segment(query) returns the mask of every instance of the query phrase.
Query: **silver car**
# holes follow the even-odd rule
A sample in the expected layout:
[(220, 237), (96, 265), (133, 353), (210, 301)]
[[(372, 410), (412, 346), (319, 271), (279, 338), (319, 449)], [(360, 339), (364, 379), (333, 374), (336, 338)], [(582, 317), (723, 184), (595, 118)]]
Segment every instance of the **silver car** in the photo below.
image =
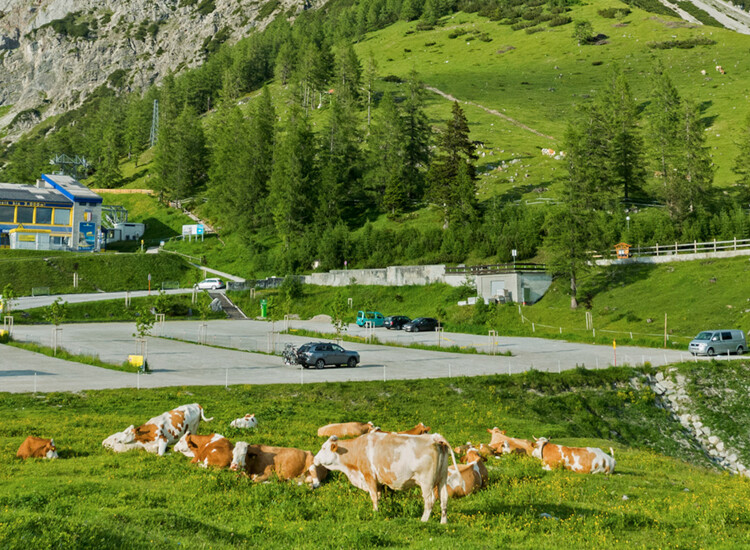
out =
[(297, 353), (297, 362), (305, 368), (312, 366), (319, 369), (329, 365), (346, 365), (349, 367), (356, 367), (360, 360), (359, 352), (346, 350), (339, 345), (331, 343), (320, 342), (318, 343), (308, 343), (300, 347)]
[(716, 330), (704, 331), (698, 334), (689, 344), (689, 350), (692, 355), (706, 355), (711, 356), (735, 353), (741, 356), (747, 348), (746, 338), (744, 332), (740, 330), (724, 329), (726, 330)]

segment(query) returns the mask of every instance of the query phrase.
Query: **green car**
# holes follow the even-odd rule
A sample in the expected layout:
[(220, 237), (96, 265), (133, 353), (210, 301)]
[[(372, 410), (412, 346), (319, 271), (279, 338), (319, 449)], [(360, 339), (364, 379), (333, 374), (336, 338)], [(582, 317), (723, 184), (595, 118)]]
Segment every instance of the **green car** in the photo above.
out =
[(385, 319), (383, 315), (379, 312), (368, 311), (366, 312), (362, 311), (358, 311), (357, 315), (356, 324), (361, 327), (364, 327), (367, 322), (371, 322), (373, 327), (382, 327)]

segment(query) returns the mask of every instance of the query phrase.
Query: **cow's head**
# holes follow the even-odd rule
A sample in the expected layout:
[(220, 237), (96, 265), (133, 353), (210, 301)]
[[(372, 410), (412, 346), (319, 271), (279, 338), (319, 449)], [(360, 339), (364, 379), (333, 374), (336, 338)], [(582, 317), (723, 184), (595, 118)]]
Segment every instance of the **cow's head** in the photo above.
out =
[(532, 452), (532, 456), (539, 459), (543, 459), (543, 448), (549, 441), (546, 437), (538, 438), (534, 437), (535, 444)]
[(430, 432), (430, 427), (425, 425), (424, 423), (420, 422), (416, 427), (418, 430), (420, 434), (424, 434)]
[(369, 424), (369, 431), (372, 431), (379, 430), (379, 427), (376, 427), (372, 421), (368, 421), (367, 424), (368, 426)]
[(59, 457), (56, 451), (56, 447), (53, 439), (50, 439), (44, 448), (45, 458), (50, 459), (55, 459)]
[(476, 447), (471, 446), (467, 449), (465, 457), (467, 463), (478, 461), (483, 461), (484, 463), (485, 459), (480, 452)]
[(230, 470), (235, 471), (245, 471), (247, 458), (248, 446), (247, 442), (237, 442), (234, 447), (233, 452), (233, 457), (232, 461), (230, 465)]
[(191, 445), (192, 441), (190, 432), (188, 432), (181, 437), (179, 441), (175, 444), (173, 448), (174, 452), (179, 452), (183, 454), (188, 457), (195, 457), (194, 453), (195, 445)]
[(118, 432), (106, 438), (102, 443), (104, 447), (112, 450), (116, 450), (124, 445), (127, 445), (135, 441), (135, 427), (132, 425), (122, 432)]
[(330, 470), (337, 470), (340, 466), (340, 462), (338, 442), (337, 436), (331, 436), (322, 446), (320, 451), (314, 456), (314, 464), (317, 466), (322, 466)]
[(495, 445), (501, 443), (505, 438), (506, 430), (501, 430), (497, 427), (493, 427), (492, 429), (487, 429), (488, 433), (490, 433), (491, 437), (490, 445)]

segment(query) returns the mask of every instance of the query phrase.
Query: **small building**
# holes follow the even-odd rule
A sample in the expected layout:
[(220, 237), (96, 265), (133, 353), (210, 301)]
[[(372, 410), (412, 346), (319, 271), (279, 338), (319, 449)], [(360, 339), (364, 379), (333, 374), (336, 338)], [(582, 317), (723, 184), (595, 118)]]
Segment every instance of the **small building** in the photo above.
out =
[(35, 186), (31, 185), (0, 183), (0, 248), (39, 250), (99, 251), (101, 247), (101, 214), (102, 198), (87, 187), (70, 176), (58, 174), (43, 174)]
[(115, 223), (114, 227), (103, 229), (105, 233), (105, 240), (107, 243), (121, 241), (138, 240), (142, 238), (145, 232), (145, 224), (141, 223), (125, 222)]

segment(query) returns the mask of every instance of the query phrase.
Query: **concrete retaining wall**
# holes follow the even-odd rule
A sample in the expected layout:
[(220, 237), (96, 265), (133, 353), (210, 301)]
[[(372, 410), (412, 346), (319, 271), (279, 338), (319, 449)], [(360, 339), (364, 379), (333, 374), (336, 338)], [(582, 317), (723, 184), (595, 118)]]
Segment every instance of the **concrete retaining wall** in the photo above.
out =
[(646, 264), (657, 264), (673, 262), (723, 258), (728, 258), (740, 256), (750, 256), (750, 250), (746, 249), (744, 250), (738, 250), (713, 252), (676, 254), (667, 252), (658, 256), (642, 256), (623, 259), (617, 259), (597, 260), (596, 264), (601, 266), (618, 265), (624, 265), (637, 263)]

